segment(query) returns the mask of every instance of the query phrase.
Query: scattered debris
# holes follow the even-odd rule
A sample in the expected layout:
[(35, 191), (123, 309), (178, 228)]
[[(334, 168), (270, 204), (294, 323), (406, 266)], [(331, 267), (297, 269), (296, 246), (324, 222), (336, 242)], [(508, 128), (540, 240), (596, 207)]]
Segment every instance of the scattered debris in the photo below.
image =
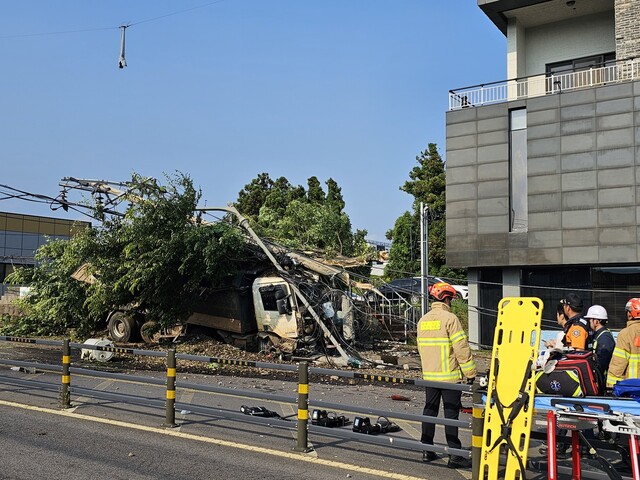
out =
[(403, 395), (396, 394), (394, 394), (389, 397), (393, 400), (400, 401), (410, 401), (412, 400), (408, 397)]
[(14, 371), (32, 374), (36, 374), (37, 372), (36, 368), (34, 367), (29, 367), (15, 366), (9, 368), (13, 371)]

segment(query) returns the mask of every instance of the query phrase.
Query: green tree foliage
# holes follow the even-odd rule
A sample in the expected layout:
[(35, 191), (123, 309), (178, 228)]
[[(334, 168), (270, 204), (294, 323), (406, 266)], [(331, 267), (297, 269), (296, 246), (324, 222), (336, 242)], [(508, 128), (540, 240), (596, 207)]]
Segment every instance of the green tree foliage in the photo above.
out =
[(262, 206), (264, 205), (266, 198), (269, 194), (274, 184), (268, 173), (261, 173), (239, 192), (238, 198), (235, 203), (236, 209), (246, 217), (256, 219)]
[(314, 175), (308, 179), (308, 185), (307, 196), (309, 203), (321, 205), (325, 204), (325, 194), (322, 188), (320, 181)]
[(392, 242), (389, 261), (385, 274), (390, 278), (398, 278), (420, 274), (420, 201), (428, 207), (429, 222), (428, 227), (429, 257), (429, 273), (435, 275), (460, 278), (464, 275), (462, 271), (449, 269), (446, 265), (446, 182), (444, 163), (434, 143), (429, 143), (427, 149), (421, 152), (416, 158), (417, 164), (409, 173), (409, 178), (400, 189), (413, 196), (412, 213), (407, 212), (398, 219), (393, 229), (387, 232), (387, 236)]
[[(33, 333), (60, 333), (69, 328), (77, 328), (80, 335), (88, 334), (98, 325), (103, 325), (105, 314), (114, 308), (128, 306), (135, 312), (143, 313), (163, 326), (169, 326), (188, 317), (194, 304), (206, 288), (217, 285), (235, 272), (239, 262), (246, 257), (246, 243), (239, 230), (223, 223), (205, 225), (193, 215), (200, 196), (189, 177), (176, 173), (164, 187), (155, 180), (134, 175), (126, 196), (129, 202), (123, 217), (109, 217), (100, 225), (85, 229), (68, 241), (51, 242), (38, 250), (36, 267), (32, 269), (18, 269), (8, 280), (14, 283), (30, 283), (33, 291), (21, 303), (28, 316), (20, 325)], [(71, 278), (71, 274), (82, 265), (99, 280), (90, 285)]]
[(387, 231), (387, 236), (392, 242), (389, 253), (389, 259), (385, 269), (385, 275), (390, 279), (400, 278), (413, 276), (420, 272), (420, 249), (419, 220), (416, 215), (407, 211), (397, 219), (392, 230)]
[[(263, 173), (246, 185), (240, 193), (235, 205), (241, 213), (252, 220), (261, 234), (274, 239), (280, 243), (291, 248), (320, 250), (329, 257), (337, 255), (354, 256), (370, 254), (372, 249), (365, 243), (366, 230), (357, 230), (354, 234), (349, 217), (344, 210), (345, 204), (341, 190), (336, 181), (330, 178), (326, 183), (327, 189), (326, 193), (317, 177), (313, 176), (308, 179), (306, 191), (303, 186), (294, 186), (283, 176), (272, 182), (268, 174)], [(262, 198), (263, 202), (255, 215), (256, 202)], [(246, 205), (250, 207), (248, 212), (241, 209)], [(252, 202), (246, 201), (252, 197)]]

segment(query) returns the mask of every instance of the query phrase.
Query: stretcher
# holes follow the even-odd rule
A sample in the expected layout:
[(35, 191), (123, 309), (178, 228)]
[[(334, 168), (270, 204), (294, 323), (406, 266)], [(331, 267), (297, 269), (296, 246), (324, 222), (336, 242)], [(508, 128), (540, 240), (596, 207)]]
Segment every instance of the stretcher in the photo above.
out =
[[(580, 450), (581, 443), (587, 448), (589, 453), (599, 461), (603, 469), (611, 479), (622, 479), (622, 477), (609, 462), (594, 449), (589, 439), (584, 435), (583, 431), (596, 429), (609, 435), (628, 435), (630, 464), (633, 480), (640, 480), (640, 466), (638, 456), (638, 438), (640, 434), (640, 404), (632, 399), (627, 399), (607, 397), (596, 397), (574, 398), (546, 396), (537, 396), (534, 402), (534, 414), (537, 419), (543, 414), (546, 418), (547, 441), (549, 446), (556, 446), (556, 435), (557, 429), (565, 429), (571, 431), (572, 479), (581, 479)], [(557, 480), (557, 460), (555, 447), (549, 447), (548, 452), (548, 479)]]
[[(580, 443), (588, 447), (589, 454), (600, 462), (605, 472), (613, 479), (622, 478), (608, 461), (601, 457), (591, 444), (595, 444), (600, 448), (618, 451), (623, 457), (627, 456), (633, 479), (640, 480), (640, 471), (638, 438), (640, 438), (640, 403), (630, 398), (600, 397), (561, 397), (549, 395), (536, 395), (534, 399), (534, 406), (532, 426), (544, 427), (546, 433), (545, 438), (548, 445), (556, 445), (556, 429), (570, 430), (571, 434), (572, 452), (572, 479), (581, 479), (580, 460)], [(618, 441), (610, 442), (596, 441), (586, 438), (582, 432), (587, 430), (596, 430), (612, 437), (628, 436), (628, 449)], [(557, 480), (557, 460), (555, 448), (547, 448), (548, 468), (548, 479)], [(482, 395), (483, 408), (486, 403), (486, 395)]]

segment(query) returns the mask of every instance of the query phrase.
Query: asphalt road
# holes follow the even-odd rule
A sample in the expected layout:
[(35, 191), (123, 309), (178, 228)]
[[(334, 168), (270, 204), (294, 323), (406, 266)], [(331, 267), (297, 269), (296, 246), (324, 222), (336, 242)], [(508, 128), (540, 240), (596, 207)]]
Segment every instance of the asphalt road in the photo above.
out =
[[(2, 360), (20, 357), (4, 344), (0, 350), (0, 450), (4, 464), (0, 468), (0, 479), (26, 479), (59, 476), (63, 478), (100, 478), (279, 479), (392, 478), (406, 480), (429, 478), (448, 480), (471, 479), (471, 471), (446, 469), (446, 457), (429, 464), (421, 463), (421, 452), (394, 447), (390, 442), (383, 446), (347, 440), (311, 431), (309, 439), (312, 450), (306, 453), (295, 452), (296, 440), (295, 422), (289, 427), (251, 423), (252, 418), (239, 414), (240, 405), (263, 405), (285, 417), (295, 418), (297, 404), (283, 401), (270, 401), (253, 398), (255, 394), (273, 394), (295, 398), (297, 385), (296, 381), (178, 373), (177, 382), (227, 388), (232, 391), (224, 394), (177, 388), (176, 428), (163, 428), (165, 387), (132, 381), (72, 374), (72, 409), (60, 410), (58, 395), (61, 374), (38, 369), (34, 372), (3, 365)], [(421, 415), (424, 398), (423, 388), (365, 383), (341, 384), (325, 381), (310, 384), (310, 402), (321, 400), (345, 405), (338, 413), (353, 419), (356, 413), (348, 408), (358, 407)], [(420, 436), (420, 423), (389, 416), (403, 428), (401, 432), (377, 438), (396, 438), (417, 441)], [(81, 387), (104, 393), (137, 398), (139, 404), (132, 404), (117, 398), (102, 398), (80, 392)], [(133, 375), (164, 380), (163, 372), (129, 372)], [(460, 436), (464, 445), (471, 445), (470, 431), (461, 429)], [(529, 472), (528, 479), (546, 478), (546, 472)], [(436, 442), (444, 444), (443, 427), (437, 427)], [(540, 458), (534, 441), (530, 450), (530, 459)], [(208, 414), (200, 411), (198, 406), (212, 409)], [(405, 400), (392, 400), (393, 395), (401, 395)], [(469, 419), (468, 415), (462, 414), (460, 419)]]
[(324, 465), (320, 468), (297, 459), (294, 454), (276, 456), (258, 451), (208, 443), (183, 436), (169, 436), (153, 430), (140, 430), (102, 423), (98, 424), (81, 417), (61, 416), (45, 411), (26, 410), (0, 404), (0, 448), (3, 460), (1, 479), (65, 478), (71, 480), (93, 478), (124, 479), (210, 479), (214, 478), (223, 479), (272, 480), (300, 479), (325, 480), (348, 477), (366, 479), (379, 477), (358, 472), (350, 474), (342, 469)]

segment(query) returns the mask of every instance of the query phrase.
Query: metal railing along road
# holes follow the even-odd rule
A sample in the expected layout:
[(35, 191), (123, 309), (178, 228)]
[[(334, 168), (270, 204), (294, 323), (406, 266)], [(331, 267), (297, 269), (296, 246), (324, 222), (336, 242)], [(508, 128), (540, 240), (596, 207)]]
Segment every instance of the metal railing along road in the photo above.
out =
[[(429, 386), (471, 393), (474, 386), (368, 374), (354, 371), (309, 367), (305, 360), (296, 365), (288, 365), (175, 353), (174, 348), (167, 351), (156, 351), (74, 343), (67, 339), (63, 341), (4, 336), (0, 336), (0, 341), (47, 345), (61, 347), (62, 366), (57, 365), (29, 362), (0, 358), (0, 364), (17, 366), (45, 371), (61, 372), (61, 385), (2, 376), (0, 382), (18, 384), (51, 391), (59, 390), (60, 408), (70, 408), (72, 394), (100, 398), (121, 402), (165, 409), (164, 427), (175, 427), (175, 408), (186, 408), (195, 413), (285, 428), (297, 431), (295, 451), (310, 451), (308, 436), (309, 432), (316, 434), (392, 448), (422, 452), (429, 451), (471, 458), (475, 468), (479, 467), (479, 450), (474, 447), (478, 444), (477, 435), (482, 436), (482, 415), (478, 414), (474, 404), (472, 450), (450, 448), (441, 444), (427, 445), (413, 439), (392, 434), (372, 435), (352, 431), (350, 427), (337, 428), (315, 425), (310, 422), (309, 408), (339, 410), (368, 415), (462, 428), (467, 430), (472, 428), (472, 420), (454, 420), (324, 401), (310, 396), (309, 377), (314, 374), (319, 378), (336, 377), (403, 386)], [(182, 360), (286, 371), (298, 373), (298, 396), (292, 396), (176, 381), (176, 360)], [(71, 348), (167, 358), (166, 380), (81, 368), (70, 367), (70, 352)], [(279, 415), (269, 418), (247, 415), (241, 412), (190, 403), (176, 404), (176, 389), (186, 389), (297, 405), (297, 415), (295, 423)], [(166, 387), (165, 398), (143, 397), (74, 386), (71, 381), (71, 375), (93, 376)]]
[(449, 111), (535, 97), (616, 83), (626, 82), (640, 78), (640, 59), (632, 59), (596, 68), (582, 69), (564, 73), (544, 74), (467, 87), (449, 91)]

